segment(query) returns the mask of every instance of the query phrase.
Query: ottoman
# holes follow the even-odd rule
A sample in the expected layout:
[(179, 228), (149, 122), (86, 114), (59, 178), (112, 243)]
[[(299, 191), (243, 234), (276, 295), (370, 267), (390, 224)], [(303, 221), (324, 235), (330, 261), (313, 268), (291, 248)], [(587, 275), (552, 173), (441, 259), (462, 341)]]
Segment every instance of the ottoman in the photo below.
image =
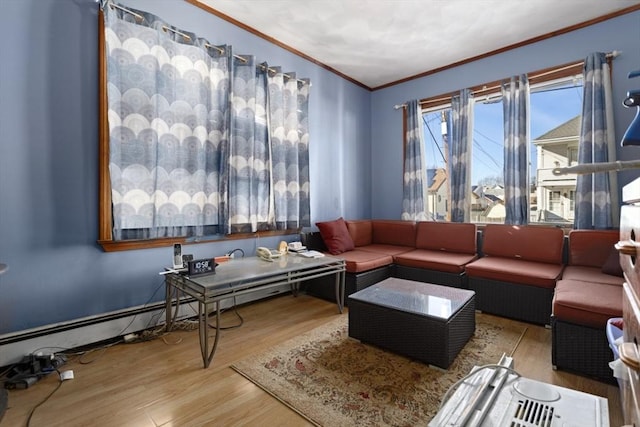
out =
[(374, 345), (422, 362), (446, 369), (451, 363), (473, 334), (475, 330), (475, 291), (394, 278), (389, 278), (350, 295), (348, 299), (349, 336), (362, 342)]

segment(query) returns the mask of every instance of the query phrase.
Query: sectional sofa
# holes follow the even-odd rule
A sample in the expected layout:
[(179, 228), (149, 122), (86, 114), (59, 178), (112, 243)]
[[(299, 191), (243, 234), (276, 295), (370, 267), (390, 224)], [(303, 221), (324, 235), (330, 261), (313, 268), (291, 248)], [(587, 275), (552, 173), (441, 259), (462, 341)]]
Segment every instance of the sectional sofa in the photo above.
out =
[(618, 232), (611, 230), (572, 230), (568, 236), (568, 259), (561, 278), (556, 284), (552, 307), (551, 327), (552, 331), (552, 363), (556, 369), (566, 370), (601, 379), (608, 382), (613, 382), (612, 372), (609, 366), (612, 356), (605, 330), (608, 319), (622, 317), (624, 278), (618, 254), (614, 247), (619, 238)]
[[(396, 277), (463, 288), (467, 288), (464, 265), (477, 258), (477, 237), (475, 224), (420, 222), (393, 220), (364, 220), (346, 221), (341, 218), (334, 221), (316, 223), (320, 231), (301, 234), (301, 241), (308, 248), (325, 252), (345, 259), (347, 272), (346, 276), (345, 291), (346, 296), (389, 277)], [(332, 300), (336, 297), (332, 291), (321, 279), (307, 283), (307, 292), (320, 297)]]
[[(339, 220), (318, 222), (318, 231), (302, 233), (300, 238), (307, 247), (343, 258), (346, 262), (346, 296), (388, 277), (396, 277), (474, 290), (476, 294), (476, 310), (551, 327), (553, 340), (552, 353), (554, 368), (563, 369), (609, 382), (613, 379), (608, 363), (613, 357), (606, 338), (605, 326), (607, 319), (622, 316), (622, 274), (613, 245), (618, 241), (618, 230), (573, 230), (566, 236), (561, 228), (537, 225), (518, 226), (498, 224), (486, 225), (480, 230), (472, 223), (422, 222), (391, 220)], [(307, 293), (331, 300), (335, 298), (332, 287), (319, 279), (306, 283)]]

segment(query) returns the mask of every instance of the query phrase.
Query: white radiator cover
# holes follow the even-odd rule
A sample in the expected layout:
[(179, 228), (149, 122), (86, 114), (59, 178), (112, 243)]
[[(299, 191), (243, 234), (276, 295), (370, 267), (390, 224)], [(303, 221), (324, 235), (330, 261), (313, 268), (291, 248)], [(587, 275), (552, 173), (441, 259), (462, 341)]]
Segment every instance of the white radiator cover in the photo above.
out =
[[(88, 345), (111, 339), (157, 326), (165, 323), (164, 302), (158, 302), (152, 304), (128, 308), (121, 310), (31, 329), (8, 334), (0, 335), (0, 367), (6, 366), (19, 362), (23, 356), (35, 353), (50, 354)], [(236, 304), (242, 304), (275, 295), (291, 291), (290, 286), (286, 284), (278, 287), (239, 296), (236, 300)], [(198, 316), (198, 306), (196, 302), (185, 300), (180, 305), (177, 320)], [(222, 309), (232, 307), (233, 303), (232, 298), (221, 302)]]

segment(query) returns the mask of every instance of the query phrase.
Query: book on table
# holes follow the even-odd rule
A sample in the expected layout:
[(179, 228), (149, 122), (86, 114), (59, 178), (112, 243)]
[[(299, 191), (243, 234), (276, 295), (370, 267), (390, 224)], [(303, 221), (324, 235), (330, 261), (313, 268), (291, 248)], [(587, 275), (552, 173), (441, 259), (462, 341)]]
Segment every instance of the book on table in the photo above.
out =
[(321, 252), (313, 250), (309, 250), (307, 251), (299, 252), (298, 254), (304, 257), (311, 258), (317, 258), (324, 257), (324, 254)]

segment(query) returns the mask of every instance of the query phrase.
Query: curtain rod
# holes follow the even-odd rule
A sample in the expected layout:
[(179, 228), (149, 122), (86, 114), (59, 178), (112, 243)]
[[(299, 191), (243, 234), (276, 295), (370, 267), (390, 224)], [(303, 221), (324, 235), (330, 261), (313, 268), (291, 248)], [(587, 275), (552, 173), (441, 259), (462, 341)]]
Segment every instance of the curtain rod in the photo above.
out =
[[(146, 19), (143, 16), (123, 7), (109, 1), (108, 2), (109, 6), (113, 8), (114, 7), (132, 15), (142, 22)], [(183, 37), (187, 41), (191, 41), (191, 36), (182, 32), (172, 28), (166, 25), (163, 25), (162, 28), (165, 32), (170, 31), (179, 35)], [(217, 50), (220, 54), (224, 54), (225, 50), (217, 46), (213, 45), (209, 43), (205, 43), (205, 48), (211, 48)], [(234, 54), (233, 57), (239, 60), (244, 63), (248, 62), (246, 58)], [(278, 70), (260, 65), (261, 68), (270, 72), (276, 73)], [(284, 76), (290, 79), (293, 78), (289, 75), (283, 72), (283, 76)], [(301, 83), (307, 83), (303, 80), (297, 79), (295, 80)], [(100, 2), (100, 0), (96, 0), (96, 2)]]
[[(532, 73), (532, 78), (538, 78), (555, 73), (561, 71), (566, 70), (584, 63), (584, 60), (581, 60), (543, 72), (538, 74)], [(429, 103), (437, 103), (442, 101), (446, 101), (450, 100), (452, 95), (444, 96), (439, 98), (429, 99)], [(613, 59), (620, 55), (622, 51), (614, 50), (606, 54), (606, 59)], [(490, 87), (484, 86), (479, 90), (475, 91), (478, 92), (490, 91), (492, 90), (499, 89), (502, 85), (495, 85)], [(406, 108), (406, 103), (394, 105), (394, 109)]]
[(620, 161), (585, 164), (559, 168), (553, 168), (552, 173), (557, 176), (568, 174), (589, 174), (601, 172), (616, 171), (631, 169), (640, 169), (640, 160), (633, 160), (629, 161)]
[[(116, 4), (110, 2), (108, 3), (111, 8), (115, 8), (114, 7), (132, 15), (137, 19), (141, 21), (145, 20), (146, 19), (142, 16), (134, 12)], [(100, 0), (96, 0), (97, 3)]]

